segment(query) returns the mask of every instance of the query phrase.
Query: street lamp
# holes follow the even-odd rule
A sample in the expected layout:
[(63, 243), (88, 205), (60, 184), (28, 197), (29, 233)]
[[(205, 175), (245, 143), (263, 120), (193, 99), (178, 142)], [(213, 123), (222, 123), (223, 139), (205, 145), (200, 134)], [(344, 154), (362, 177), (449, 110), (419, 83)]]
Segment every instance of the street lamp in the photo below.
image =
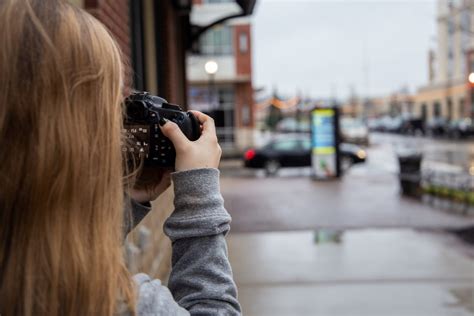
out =
[(218, 66), (217, 62), (213, 60), (208, 60), (210, 61), (207, 61), (204, 67), (206, 72), (208, 75), (212, 76), (216, 74), (218, 70)]
[(473, 72), (471, 73), (470, 73), (468, 77), (468, 81), (472, 84), (474, 84), (474, 72)]
[(209, 111), (213, 110), (213, 104), (214, 82), (215, 75), (217, 72), (219, 67), (218, 66), (217, 62), (213, 60), (210, 60), (205, 63), (204, 68), (206, 72), (209, 76), (208, 92), (209, 103), (209, 107), (210, 107)]

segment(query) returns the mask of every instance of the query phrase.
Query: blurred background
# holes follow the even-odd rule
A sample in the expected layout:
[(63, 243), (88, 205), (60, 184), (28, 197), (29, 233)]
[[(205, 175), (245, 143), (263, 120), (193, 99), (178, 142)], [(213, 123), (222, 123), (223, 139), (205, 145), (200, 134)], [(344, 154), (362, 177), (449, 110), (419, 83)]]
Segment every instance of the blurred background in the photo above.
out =
[[(127, 88), (150, 91), (186, 108), (203, 111), (214, 117), (223, 154), (221, 166), (221, 185), (226, 207), (233, 217), (232, 231), (228, 236), (229, 254), (245, 315), (391, 315), (395, 316), (474, 315), (474, 0), (359, 1), (281, 0), (70, 0), (94, 15), (108, 27), (121, 46), (127, 65)], [(170, 245), (161, 228), (164, 220), (172, 210), (172, 190), (168, 190), (154, 205), (154, 210), (134, 232), (127, 242), (128, 263), (132, 271), (145, 271), (166, 282), (170, 267)]]

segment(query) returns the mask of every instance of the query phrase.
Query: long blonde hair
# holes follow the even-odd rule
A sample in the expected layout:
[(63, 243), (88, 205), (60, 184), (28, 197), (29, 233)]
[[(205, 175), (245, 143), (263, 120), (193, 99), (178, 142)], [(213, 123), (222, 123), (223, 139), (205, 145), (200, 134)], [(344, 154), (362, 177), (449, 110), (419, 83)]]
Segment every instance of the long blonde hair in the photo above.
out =
[(124, 263), (122, 246), (123, 190), (121, 147), (121, 134), (122, 118), (121, 102), (122, 63), (117, 45), (101, 23), (85, 12), (63, 1), (57, 0), (0, 0), (0, 315), (113, 315), (122, 303), (133, 313), (134, 299), (133, 283)]

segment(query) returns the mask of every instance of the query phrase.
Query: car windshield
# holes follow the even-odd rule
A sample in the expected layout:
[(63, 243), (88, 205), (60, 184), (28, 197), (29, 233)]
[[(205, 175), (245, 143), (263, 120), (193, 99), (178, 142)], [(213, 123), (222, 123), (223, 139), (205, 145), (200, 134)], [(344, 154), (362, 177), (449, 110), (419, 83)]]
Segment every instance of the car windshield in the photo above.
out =
[(298, 140), (292, 139), (290, 140), (281, 140), (273, 143), (271, 147), (276, 150), (283, 151), (289, 151), (297, 149), (298, 145)]

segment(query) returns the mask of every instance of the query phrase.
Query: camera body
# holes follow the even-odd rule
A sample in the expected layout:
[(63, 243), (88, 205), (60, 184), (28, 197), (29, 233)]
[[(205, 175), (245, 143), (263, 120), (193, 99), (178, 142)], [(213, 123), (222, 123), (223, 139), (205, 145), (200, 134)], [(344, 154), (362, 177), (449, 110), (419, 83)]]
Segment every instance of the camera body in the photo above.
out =
[(143, 159), (146, 166), (169, 167), (174, 167), (176, 154), (173, 144), (161, 131), (159, 124), (160, 118), (165, 118), (176, 123), (187, 138), (192, 141), (197, 140), (201, 134), (201, 130), (199, 122), (195, 116), (190, 112), (183, 111), (180, 106), (168, 103), (165, 99), (152, 95), (146, 92), (135, 92), (125, 99), (124, 131), (126, 136), (127, 144), (124, 145), (123, 151), (130, 153), (136, 158)]

